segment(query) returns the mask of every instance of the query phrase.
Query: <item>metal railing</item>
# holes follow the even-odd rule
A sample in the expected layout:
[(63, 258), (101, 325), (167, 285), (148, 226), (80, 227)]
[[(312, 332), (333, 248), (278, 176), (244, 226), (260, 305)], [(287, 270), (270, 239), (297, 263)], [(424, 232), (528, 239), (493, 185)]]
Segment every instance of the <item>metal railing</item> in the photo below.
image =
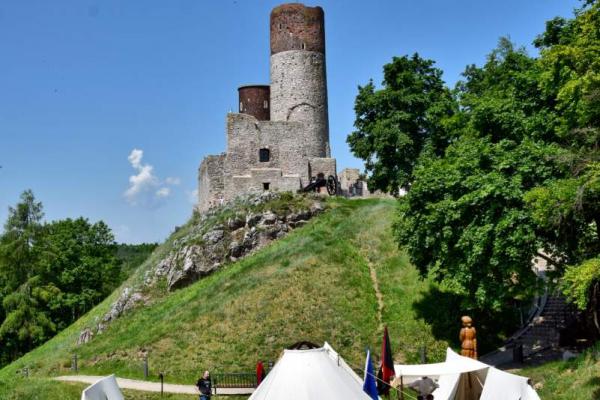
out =
[(257, 388), (257, 378), (255, 373), (248, 373), (244, 372), (240, 373), (220, 373), (211, 373), (211, 377), (213, 386), (215, 390), (219, 388)]

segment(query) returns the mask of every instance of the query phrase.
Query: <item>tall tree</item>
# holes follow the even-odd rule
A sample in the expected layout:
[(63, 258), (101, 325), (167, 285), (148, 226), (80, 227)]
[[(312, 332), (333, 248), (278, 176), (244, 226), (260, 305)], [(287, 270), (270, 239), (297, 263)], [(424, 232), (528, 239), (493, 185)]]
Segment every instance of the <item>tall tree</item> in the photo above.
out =
[(42, 228), (43, 208), (41, 202), (37, 202), (32, 190), (26, 190), (21, 194), (20, 201), (15, 207), (9, 207), (9, 212), (7, 220), (4, 226), (4, 232), (0, 239), (0, 293), (5, 295), (14, 291), (30, 277), (34, 274), (36, 251), (35, 246), (41, 236)]
[(67, 326), (89, 310), (111, 292), (118, 283), (120, 272), (116, 257), (116, 247), (113, 236), (108, 226), (102, 222), (91, 224), (86, 218), (55, 220), (44, 227), (45, 233), (43, 238), (39, 244), (40, 256), (38, 268), (40, 280), (42, 284), (39, 289), (49, 294), (46, 305), (52, 316), (53, 321), (58, 324), (59, 330)]
[[(454, 140), (440, 157), (421, 156), (414, 171), (414, 180), (409, 193), (401, 203), (401, 215), (396, 230), (400, 243), (406, 247), (413, 261), (423, 273), (434, 275), (447, 289), (465, 295), (465, 307), (500, 309), (507, 301), (525, 296), (535, 283), (530, 261), (541, 249), (557, 268), (556, 272), (560, 277), (568, 264), (572, 270), (579, 262), (589, 279), (598, 279), (599, 273), (593, 273), (600, 236), (598, 221), (600, 199), (598, 187), (598, 124), (600, 113), (600, 16), (598, 2), (590, 2), (570, 20), (556, 19), (548, 22), (546, 32), (535, 41), (542, 53), (536, 60), (503, 38), (482, 67), (469, 66), (456, 90), (460, 108), (454, 120)], [(582, 283), (572, 271), (568, 293), (579, 293), (576, 286), (593, 288), (589, 280)]]
[(535, 188), (526, 194), (525, 198), (538, 227), (538, 236), (545, 249), (554, 256), (560, 266), (559, 273), (566, 269), (563, 282), (565, 293), (586, 313), (600, 336), (600, 89), (600, 4), (596, 1), (587, 1), (588, 6), (576, 12), (576, 18), (569, 20), (557, 18), (548, 22), (545, 33), (539, 36), (535, 43), (541, 49), (541, 86), (545, 93), (556, 100), (556, 108), (559, 112), (558, 127), (564, 154), (556, 161), (569, 170), (566, 176)]
[[(0, 341), (0, 365), (16, 358), (48, 339), (59, 330), (66, 327), (98, 303), (116, 287), (122, 278), (113, 236), (108, 226), (102, 222), (92, 223), (83, 218), (61, 220), (42, 224), (42, 204), (36, 201), (32, 191), (23, 192), (19, 204), (9, 209), (9, 215), (0, 238)], [(139, 252), (135, 246), (130, 251), (141, 254), (148, 254), (151, 248), (142, 247)], [(122, 263), (131, 257), (124, 256)]]
[(434, 62), (421, 58), (417, 53), (412, 56), (394, 57), (391, 63), (384, 66), (384, 77), (381, 89), (377, 89), (371, 80), (366, 86), (359, 86), (355, 104), (356, 119), (354, 124), (357, 129), (346, 138), (351, 151), (365, 162), (370, 188), (396, 194), (400, 188), (408, 188), (412, 180), (412, 172), (419, 155), (426, 150), (434, 154), (441, 154), (450, 141), (449, 131), (445, 125), (446, 121), (456, 110), (456, 105), (449, 90), (445, 86), (441, 78), (442, 72), (433, 66)]

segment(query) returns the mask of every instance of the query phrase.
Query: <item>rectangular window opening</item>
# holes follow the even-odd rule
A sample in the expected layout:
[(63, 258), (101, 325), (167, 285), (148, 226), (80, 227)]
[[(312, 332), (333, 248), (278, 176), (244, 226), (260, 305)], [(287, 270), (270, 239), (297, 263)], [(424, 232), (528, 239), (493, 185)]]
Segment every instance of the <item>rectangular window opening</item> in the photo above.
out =
[(263, 190), (269, 190), (270, 184), (269, 182), (263, 182)]
[(263, 148), (259, 150), (259, 162), (269, 162), (270, 160), (270, 153), (269, 149), (265, 148)]

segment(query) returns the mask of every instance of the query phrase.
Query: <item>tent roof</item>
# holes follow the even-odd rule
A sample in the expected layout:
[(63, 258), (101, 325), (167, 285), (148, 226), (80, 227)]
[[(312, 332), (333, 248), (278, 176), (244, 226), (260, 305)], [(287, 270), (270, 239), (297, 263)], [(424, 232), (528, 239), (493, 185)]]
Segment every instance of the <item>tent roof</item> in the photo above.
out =
[(528, 378), (508, 373), (497, 369), (484, 363), (459, 355), (448, 348), (446, 354), (446, 361), (442, 363), (415, 365), (394, 365), (397, 376), (410, 377), (420, 377), (424, 376), (440, 378), (438, 383), (440, 387), (434, 393), (435, 398), (443, 400), (448, 399), (462, 398), (462, 390), (459, 385), (461, 374), (475, 372), (478, 380), (483, 383), (480, 400), (539, 400), (539, 397), (533, 388), (527, 383)]
[(416, 365), (396, 365), (394, 366), (397, 376), (415, 377), (430, 376), (436, 376), (476, 371), (489, 368), (490, 366), (476, 360), (458, 355), (449, 348), (448, 347), (446, 354), (446, 361), (441, 363), (424, 364)]
[(305, 400), (319, 398), (324, 398), (332, 400), (343, 399), (371, 400), (369, 396), (362, 390), (362, 380), (326, 342), (322, 348), (302, 350), (284, 350), (283, 354), (272, 370), (248, 400), (277, 400), (281, 399), (298, 400)]

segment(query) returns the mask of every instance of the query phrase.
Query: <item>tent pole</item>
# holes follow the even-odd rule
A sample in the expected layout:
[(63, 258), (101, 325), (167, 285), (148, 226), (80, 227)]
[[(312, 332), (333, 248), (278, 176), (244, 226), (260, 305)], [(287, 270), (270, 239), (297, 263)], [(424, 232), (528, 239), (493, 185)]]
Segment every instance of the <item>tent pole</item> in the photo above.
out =
[(403, 395), (404, 388), (403, 381), (403, 377), (404, 376), (400, 375), (400, 390), (398, 395), (399, 399), (400, 400), (404, 400), (404, 393)]

